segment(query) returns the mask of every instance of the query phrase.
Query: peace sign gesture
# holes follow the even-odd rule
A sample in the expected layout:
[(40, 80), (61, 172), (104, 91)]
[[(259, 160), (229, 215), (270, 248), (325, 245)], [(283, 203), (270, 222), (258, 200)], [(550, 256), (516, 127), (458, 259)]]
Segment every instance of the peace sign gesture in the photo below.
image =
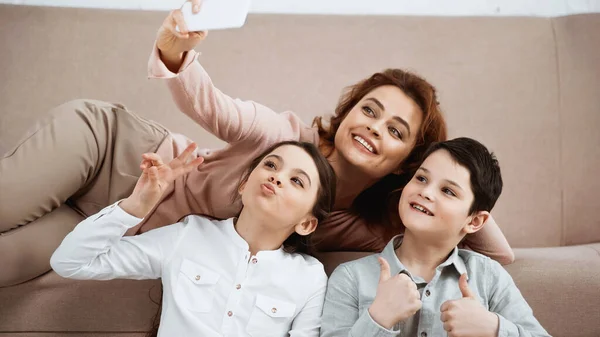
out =
[(142, 155), (143, 160), (139, 166), (143, 171), (131, 195), (126, 199), (121, 202), (119, 206), (128, 213), (137, 217), (142, 218), (146, 216), (158, 202), (160, 198), (170, 184), (179, 177), (190, 172), (201, 164), (205, 158), (199, 157), (194, 159), (188, 163), (188, 160), (196, 148), (196, 144), (192, 143), (177, 157), (167, 164), (163, 162), (162, 158), (157, 153), (146, 153)]

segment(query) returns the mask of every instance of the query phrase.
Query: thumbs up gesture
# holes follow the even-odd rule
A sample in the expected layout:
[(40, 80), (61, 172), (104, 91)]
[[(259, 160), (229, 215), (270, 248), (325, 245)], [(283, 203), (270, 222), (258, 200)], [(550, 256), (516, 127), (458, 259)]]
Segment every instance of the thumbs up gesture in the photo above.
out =
[(483, 337), (488, 336), (493, 337), (497, 336), (499, 323), (497, 315), (490, 312), (482, 306), (477, 297), (468, 286), (466, 274), (462, 274), (459, 280), (459, 287), (462, 295), (461, 299), (445, 301), (440, 308), (443, 326), (449, 337)]
[(420, 299), (420, 294), (417, 289), (416, 285), (406, 274), (400, 274), (392, 276), (390, 272), (390, 267), (388, 263), (383, 257), (379, 257), (380, 268), (380, 276), (375, 299), (368, 310), (373, 320), (386, 329), (391, 329), (395, 324), (404, 320), (414, 315), (417, 311), (421, 309), (422, 303)]

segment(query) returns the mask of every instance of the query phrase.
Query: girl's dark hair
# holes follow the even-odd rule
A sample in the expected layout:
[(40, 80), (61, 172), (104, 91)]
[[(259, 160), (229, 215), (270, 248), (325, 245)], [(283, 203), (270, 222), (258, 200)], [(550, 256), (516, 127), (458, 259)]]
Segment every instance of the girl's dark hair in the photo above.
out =
[(351, 211), (358, 214), (371, 225), (384, 226), (389, 236), (397, 234), (400, 224), (396, 211), (398, 194), (393, 192), (404, 187), (418, 167), (424, 153), (432, 143), (447, 140), (447, 127), (437, 100), (437, 95), (435, 87), (422, 77), (414, 73), (400, 69), (387, 69), (371, 76), (347, 88), (340, 98), (334, 114), (331, 118), (328, 127), (323, 126), (322, 117), (316, 117), (312, 124), (317, 126), (321, 142), (320, 146), (327, 157), (335, 147), (334, 142), (335, 136), (342, 122), (355, 105), (370, 92), (379, 87), (388, 85), (397, 87), (415, 102), (423, 115), (423, 122), (418, 132), (415, 146), (400, 167), (402, 175), (390, 174), (383, 178), (357, 196), (352, 204)]
[[(312, 215), (320, 222), (324, 220), (333, 209), (335, 200), (337, 179), (334, 171), (327, 160), (315, 145), (311, 143), (295, 141), (284, 141), (273, 145), (251, 161), (251, 162), (241, 179), (238, 187), (248, 180), (251, 173), (262, 161), (266, 156), (281, 146), (289, 145), (298, 147), (302, 149), (311, 157), (315, 164), (319, 175), (319, 187), (316, 201), (312, 209)], [(311, 234), (305, 236), (294, 233), (283, 242), (284, 250), (289, 253), (296, 253), (313, 254), (313, 246), (311, 240)], [(158, 310), (153, 319), (151, 330), (147, 333), (146, 337), (155, 337), (157, 336), (162, 308), (162, 285), (161, 287), (161, 294), (158, 303)], [(239, 195), (236, 190), (234, 199), (238, 199)]]

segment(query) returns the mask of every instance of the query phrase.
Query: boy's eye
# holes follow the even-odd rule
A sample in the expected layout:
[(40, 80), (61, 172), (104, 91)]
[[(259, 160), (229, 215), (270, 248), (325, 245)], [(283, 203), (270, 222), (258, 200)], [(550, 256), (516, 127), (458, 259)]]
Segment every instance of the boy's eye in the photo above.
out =
[(300, 186), (300, 187), (304, 187), (304, 185), (301, 179), (295, 177), (291, 179), (292, 182)]
[(403, 139), (403, 137), (402, 133), (395, 128), (393, 127), (389, 127), (389, 130), (392, 135), (401, 140)]
[(451, 189), (447, 188), (444, 188), (442, 189), (443, 193), (444, 193), (448, 195), (453, 196), (455, 197), (456, 195)]
[(370, 116), (374, 116), (375, 114), (375, 113), (370, 107), (366, 106), (362, 108), (365, 113), (366, 114)]
[(272, 169), (276, 169), (276, 166), (274, 162), (269, 160), (265, 161), (264, 165), (267, 167), (271, 168)]

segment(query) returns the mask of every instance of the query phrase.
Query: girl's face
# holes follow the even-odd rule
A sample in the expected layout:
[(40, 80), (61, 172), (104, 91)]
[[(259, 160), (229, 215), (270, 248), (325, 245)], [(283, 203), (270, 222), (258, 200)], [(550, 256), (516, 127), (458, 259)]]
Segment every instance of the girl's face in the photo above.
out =
[(397, 171), (403, 161), (410, 153), (415, 146), (417, 135), (422, 124), (423, 114), (415, 102), (396, 86), (387, 85), (378, 87), (366, 95), (355, 105), (342, 122), (335, 136), (335, 153), (349, 163), (353, 165), (372, 178), (378, 179)]
[(294, 231), (294, 226), (298, 224), (316, 220), (312, 214), (312, 210), (315, 204), (320, 186), (320, 181), (317, 168), (312, 158), (301, 148), (291, 145), (283, 145), (266, 155), (257, 167), (252, 171), (247, 180), (241, 186), (240, 190), (245, 211), (250, 212), (255, 216), (266, 220), (265, 222), (279, 227), (273, 229), (289, 229), (289, 235)]

